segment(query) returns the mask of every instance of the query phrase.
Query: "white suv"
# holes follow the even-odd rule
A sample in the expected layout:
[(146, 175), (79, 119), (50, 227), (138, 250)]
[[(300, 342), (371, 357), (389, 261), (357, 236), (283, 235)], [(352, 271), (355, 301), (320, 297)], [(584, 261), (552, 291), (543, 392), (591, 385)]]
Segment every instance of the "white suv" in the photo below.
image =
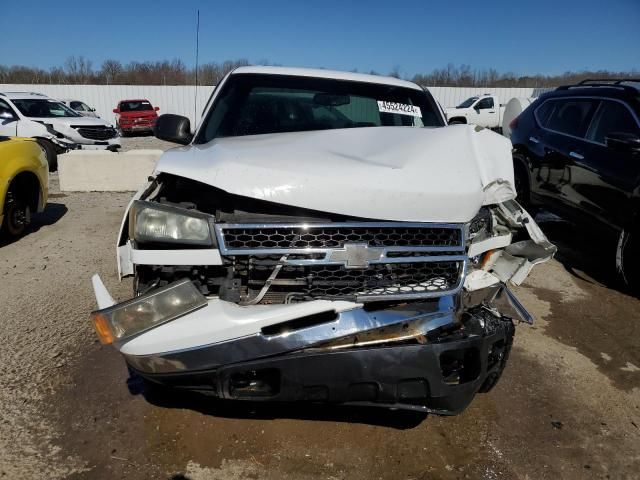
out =
[(0, 93), (0, 135), (8, 136), (33, 137), (39, 142), (46, 152), (50, 171), (57, 169), (57, 155), (73, 149), (100, 149), (117, 150), (120, 146), (120, 137), (116, 129), (106, 121), (97, 118), (83, 117), (59, 101), (38, 93), (21, 92)]

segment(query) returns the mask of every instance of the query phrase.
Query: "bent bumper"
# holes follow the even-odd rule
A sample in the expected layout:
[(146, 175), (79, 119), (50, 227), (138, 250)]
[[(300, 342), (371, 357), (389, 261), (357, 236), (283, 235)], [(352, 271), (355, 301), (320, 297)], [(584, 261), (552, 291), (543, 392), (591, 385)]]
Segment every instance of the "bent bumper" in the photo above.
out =
[[(372, 308), (348, 302), (315, 301), (299, 304), (243, 307), (216, 299), (209, 300), (206, 306), (115, 345), (120, 351), (130, 368), (149, 381), (169, 386), (202, 392), (224, 399), (276, 401), (309, 401), (383, 406), (444, 414), (456, 414), (463, 410), (478, 391), (485, 391), (495, 384), (506, 362), (512, 341), (514, 329), (511, 318), (498, 313), (498, 309), (520, 320), (531, 321), (531, 317), (503, 284), (467, 294), (462, 293), (418, 302)], [(96, 276), (93, 285), (99, 305), (104, 308), (114, 303)], [(216, 334), (208, 337), (208, 327)]]
[(487, 391), (497, 382), (505, 365), (511, 347), (514, 329), (512, 321), (505, 317), (499, 318), (486, 311), (477, 311), (470, 327), (474, 333), (434, 336), (422, 344), (417, 343), (349, 348), (344, 350), (308, 349), (258, 360), (238, 363), (208, 370), (166, 374), (152, 374), (138, 370), (130, 364), (133, 370), (149, 381), (176, 388), (198, 391), (222, 399), (279, 402), (307, 402), (387, 407), (447, 415), (457, 414), (465, 409), (478, 391)]
[(52, 141), (61, 148), (65, 150), (112, 150), (121, 148), (121, 136), (116, 136), (116, 137), (104, 140), (94, 140), (81, 137), (66, 138), (64, 139), (51, 138)]

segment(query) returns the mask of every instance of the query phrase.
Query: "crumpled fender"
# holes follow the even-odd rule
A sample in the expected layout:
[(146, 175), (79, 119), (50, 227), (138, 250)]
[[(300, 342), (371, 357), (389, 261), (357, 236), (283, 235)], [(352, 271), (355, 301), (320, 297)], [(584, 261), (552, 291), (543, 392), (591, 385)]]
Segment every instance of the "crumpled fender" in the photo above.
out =
[[(509, 197), (515, 196), (509, 193), (510, 185), (502, 183), (491, 184), (491, 192), (487, 193), (488, 198), (501, 201), (495, 204), (496, 213), (502, 223), (493, 230), (495, 235), (470, 246), (468, 256), (473, 257), (489, 251), (488, 258), (484, 259), (482, 267), (469, 273), (465, 280), (465, 288), (468, 292), (487, 287), (501, 282), (505, 283), (510, 282), (519, 286), (526, 278), (535, 265), (548, 261), (556, 254), (557, 247), (551, 243), (530, 214), (515, 200)], [(518, 229), (525, 228), (530, 238), (526, 240), (511, 243), (512, 235), (509, 229)]]

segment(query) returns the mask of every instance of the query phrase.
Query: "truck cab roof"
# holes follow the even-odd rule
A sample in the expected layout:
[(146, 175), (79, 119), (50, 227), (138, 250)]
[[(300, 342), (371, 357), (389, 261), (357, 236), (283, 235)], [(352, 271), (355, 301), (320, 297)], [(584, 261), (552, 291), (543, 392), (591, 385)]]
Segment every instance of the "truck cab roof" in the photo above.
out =
[(339, 71), (320, 69), (287, 67), (265, 66), (248, 66), (235, 69), (231, 74), (265, 74), (278, 75), (297, 76), (321, 78), (346, 80), (378, 84), (390, 85), (418, 90), (423, 90), (420, 86), (412, 82), (392, 77)]

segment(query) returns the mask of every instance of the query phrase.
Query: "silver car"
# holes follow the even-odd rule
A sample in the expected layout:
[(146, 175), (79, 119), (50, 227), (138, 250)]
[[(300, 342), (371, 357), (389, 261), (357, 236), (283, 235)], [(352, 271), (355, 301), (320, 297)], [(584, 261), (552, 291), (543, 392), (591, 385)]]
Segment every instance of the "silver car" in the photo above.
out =
[(62, 102), (73, 110), (79, 114), (83, 116), (90, 117), (99, 118), (99, 115), (96, 113), (96, 109), (88, 106), (87, 104), (81, 101), (73, 99), (64, 99), (60, 101)]

